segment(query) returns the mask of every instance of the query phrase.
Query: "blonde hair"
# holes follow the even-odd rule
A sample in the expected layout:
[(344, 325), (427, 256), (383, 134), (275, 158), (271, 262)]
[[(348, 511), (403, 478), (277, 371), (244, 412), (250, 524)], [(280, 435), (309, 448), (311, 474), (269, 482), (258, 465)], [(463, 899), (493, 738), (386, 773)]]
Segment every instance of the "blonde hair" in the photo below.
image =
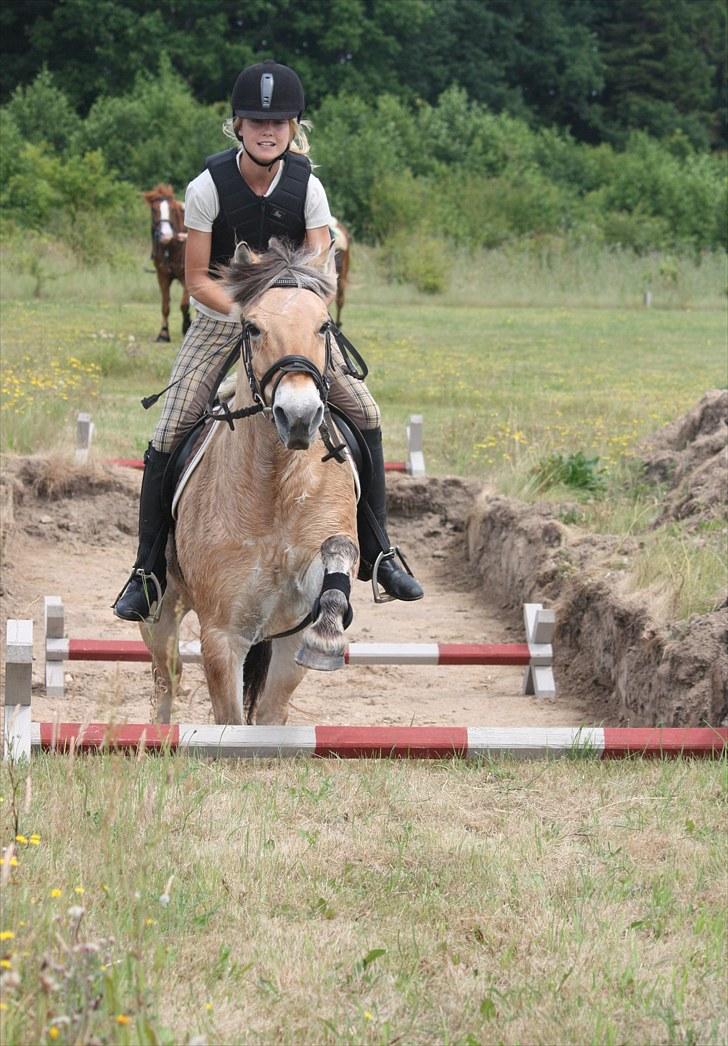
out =
[[(310, 146), (307, 133), (313, 128), (309, 120), (298, 120), (292, 117), (289, 121), (289, 148), (291, 152), (309, 156)], [(242, 144), (239, 136), (239, 132), (242, 121), (241, 117), (227, 118), (222, 125), (223, 134), (232, 140)]]

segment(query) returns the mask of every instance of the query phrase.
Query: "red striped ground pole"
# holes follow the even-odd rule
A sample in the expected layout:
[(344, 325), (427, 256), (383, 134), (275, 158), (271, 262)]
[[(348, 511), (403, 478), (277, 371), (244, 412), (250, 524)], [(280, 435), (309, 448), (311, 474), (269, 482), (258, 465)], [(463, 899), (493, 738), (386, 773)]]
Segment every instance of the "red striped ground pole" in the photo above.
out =
[(414, 727), (325, 725), (313, 726), (221, 726), (190, 724), (88, 724), (43, 722), (32, 724), (32, 748), (59, 751), (98, 751), (102, 749), (139, 750), (181, 750), (211, 756), (273, 758), (291, 756), (312, 756), (346, 758), (472, 758), (502, 755), (520, 758), (544, 758), (575, 754), (607, 759), (630, 757), (676, 757), (715, 758), (728, 755), (728, 728), (572, 728), (568, 727), (516, 728), (447, 726)]
[[(523, 666), (531, 664), (532, 652), (527, 643), (494, 644), (480, 643), (401, 643), (356, 643), (348, 645), (345, 652), (346, 664), (405, 664), (409, 663), (456, 666), (498, 665)], [(150, 662), (151, 656), (142, 640), (127, 640), (70, 638), (58, 642), (57, 646), (62, 660), (83, 661)], [(193, 642), (181, 645), (182, 660), (200, 660), (199, 643)]]

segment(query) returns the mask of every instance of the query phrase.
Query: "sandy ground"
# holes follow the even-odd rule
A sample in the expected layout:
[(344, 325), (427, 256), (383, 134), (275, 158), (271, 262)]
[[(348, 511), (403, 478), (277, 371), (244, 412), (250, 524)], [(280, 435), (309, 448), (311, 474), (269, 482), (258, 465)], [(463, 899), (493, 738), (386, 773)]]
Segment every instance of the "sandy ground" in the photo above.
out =
[[(43, 691), (43, 596), (60, 595), (66, 608), (66, 634), (73, 637), (138, 638), (137, 628), (114, 619), (109, 606), (123, 582), (133, 555), (138, 475), (116, 470), (111, 490), (79, 491), (54, 501), (34, 496), (27, 483), (16, 500), (13, 526), (4, 555), (2, 617), (33, 617), (35, 629), (33, 719), (76, 721), (146, 721), (150, 718), (151, 674), (147, 664), (67, 663), (65, 698), (49, 699)], [(309, 672), (293, 696), (289, 723), (520, 725), (577, 725), (591, 721), (588, 707), (577, 698), (561, 692), (553, 702), (521, 695), (522, 669), (505, 667), (376, 666), (346, 668), (333, 674)], [(374, 605), (369, 584), (356, 583), (353, 598), (355, 613), (349, 641), (480, 642), (524, 641), (523, 627), (517, 616), (487, 602), (482, 579), (467, 561), (463, 521), (433, 514), (391, 519), (391, 534), (407, 553), (427, 592), (424, 601)], [(176, 721), (213, 721), (202, 666), (187, 666), (173, 717)], [(196, 619), (191, 614), (183, 625), (183, 638), (196, 638)]]

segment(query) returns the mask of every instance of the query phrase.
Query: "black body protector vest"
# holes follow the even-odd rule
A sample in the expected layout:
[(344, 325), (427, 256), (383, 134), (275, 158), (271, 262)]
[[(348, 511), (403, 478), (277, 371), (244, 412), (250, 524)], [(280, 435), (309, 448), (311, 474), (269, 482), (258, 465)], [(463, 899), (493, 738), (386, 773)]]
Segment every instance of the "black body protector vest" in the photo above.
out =
[(286, 153), (281, 178), (270, 196), (257, 196), (250, 188), (240, 173), (237, 160), (238, 149), (234, 147), (206, 158), (205, 168), (209, 170), (217, 190), (220, 203), (220, 211), (213, 224), (209, 274), (216, 279), (219, 275), (215, 266), (227, 264), (233, 255), (237, 243), (245, 242), (256, 251), (265, 250), (272, 236), (287, 239), (297, 246), (303, 245), (306, 232), (304, 210), (311, 165), (307, 157), (293, 153)]

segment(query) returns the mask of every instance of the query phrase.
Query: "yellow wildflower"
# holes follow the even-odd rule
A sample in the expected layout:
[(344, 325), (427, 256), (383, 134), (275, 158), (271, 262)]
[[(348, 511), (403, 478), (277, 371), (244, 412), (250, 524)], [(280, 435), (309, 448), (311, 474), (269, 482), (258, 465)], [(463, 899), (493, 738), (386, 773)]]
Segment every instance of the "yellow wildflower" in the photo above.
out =
[(56, 898), (62, 896), (63, 891), (59, 888), (53, 888), (50, 892), (50, 896), (54, 898)]
[(17, 834), (15, 838), (16, 842), (24, 845), (28, 845), (28, 839), (25, 835)]
[(365, 1020), (369, 1021), (373, 1020), (373, 1016), (371, 1012), (369, 1011), (364, 1011), (363, 1017), (364, 1015)]
[(41, 840), (41, 836), (37, 833), (33, 833), (28, 840), (30, 845), (34, 845), (35, 846), (40, 845)]
[(5, 930), (0, 932), (0, 941), (6, 940), (10, 940), (15, 938), (14, 932), (9, 930)]
[(2, 958), (4, 959), (0, 959), (0, 968), (10, 970), (12, 967), (12, 963), (11, 959), (7, 958)]
[(120, 1025), (127, 1025), (131, 1023), (131, 1019), (128, 1015), (124, 1014), (118, 1014), (116, 1017), (116, 1022)]
[(50, 1039), (54, 1040), (58, 1038), (60, 1034), (59, 1028), (55, 1026), (51, 1026), (48, 1031), (48, 1035)]
[(85, 888), (82, 886), (78, 886), (74, 887), (74, 892), (79, 895), (81, 895), (85, 892)]

